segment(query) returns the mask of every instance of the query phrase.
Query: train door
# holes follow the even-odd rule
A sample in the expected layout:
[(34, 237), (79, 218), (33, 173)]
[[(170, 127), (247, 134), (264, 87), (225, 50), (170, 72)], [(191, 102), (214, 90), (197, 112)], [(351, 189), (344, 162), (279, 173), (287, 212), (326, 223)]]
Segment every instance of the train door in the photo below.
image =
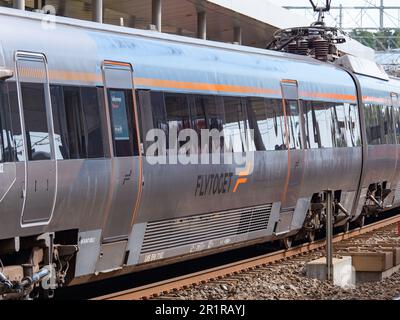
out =
[(303, 126), (301, 114), (301, 107), (299, 102), (298, 87), (297, 81), (291, 80), (284, 80), (281, 83), (285, 121), (285, 141), (288, 157), (288, 169), (285, 184), (284, 192), (282, 200), (282, 209), (291, 209), (296, 206), (300, 193), (304, 170), (304, 154), (302, 150), (303, 146)]
[(110, 123), (110, 135), (112, 143), (112, 175), (114, 177), (112, 188), (113, 192), (112, 197), (112, 203), (104, 225), (103, 236), (103, 242), (107, 243), (127, 240), (133, 224), (135, 214), (139, 201), (142, 186), (141, 157), (139, 150), (140, 141), (139, 140), (138, 121), (133, 86), (133, 70), (130, 64), (115, 62), (105, 62), (103, 66), (103, 71), (108, 118)]
[(400, 176), (400, 100), (398, 94), (394, 93), (391, 93), (392, 114), (394, 119), (395, 137), (395, 142), (397, 146), (396, 149), (396, 154), (397, 158), (395, 174), (393, 180), (396, 185), (394, 187), (392, 193), (389, 197), (393, 197), (392, 205), (398, 205), (400, 202), (400, 182), (399, 184)]
[(16, 66), (18, 86), (18, 95), (22, 134), (22, 140), (24, 144), (23, 153), (22, 157), (25, 161), (25, 178), (22, 186), (21, 197), (23, 197), (23, 205), (21, 222), (22, 226), (40, 225), (49, 223), (53, 214), (56, 199), (57, 187), (57, 163), (55, 157), (55, 151), (53, 121), (47, 65), (45, 55), (33, 53), (19, 52), (16, 55)]

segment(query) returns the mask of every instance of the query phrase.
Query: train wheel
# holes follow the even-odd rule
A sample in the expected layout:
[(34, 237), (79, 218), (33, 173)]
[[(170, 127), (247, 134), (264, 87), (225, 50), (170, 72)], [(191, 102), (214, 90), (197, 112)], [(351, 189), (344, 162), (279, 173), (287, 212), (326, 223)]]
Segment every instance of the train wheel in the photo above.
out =
[(293, 242), (293, 238), (292, 237), (288, 237), (286, 238), (281, 240), (281, 242), (284, 248), (286, 249), (290, 249), (292, 246)]

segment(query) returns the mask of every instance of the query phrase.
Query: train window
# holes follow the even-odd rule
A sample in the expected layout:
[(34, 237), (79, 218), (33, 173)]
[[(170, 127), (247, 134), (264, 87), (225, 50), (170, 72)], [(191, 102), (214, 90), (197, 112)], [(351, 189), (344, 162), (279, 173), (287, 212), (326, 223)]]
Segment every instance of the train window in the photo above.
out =
[(305, 115), (306, 132), (308, 148), (312, 149), (321, 148), (331, 148), (334, 146), (334, 142), (332, 124), (332, 115), (328, 104), (324, 102), (312, 101), (303, 101), (303, 111)]
[(299, 105), (297, 100), (286, 100), (286, 108), (287, 128), (289, 136), (289, 145), (290, 149), (301, 149), (302, 146), (301, 141), (301, 125), (300, 118)]
[(243, 152), (246, 150), (244, 142), (246, 131), (246, 125), (247, 119), (245, 111), (244, 105), (241, 98), (229, 97), (224, 97), (225, 119), (225, 123), (223, 127), (225, 143), (225, 150), (231, 150), (234, 152)]
[(104, 118), (104, 114), (100, 109), (97, 88), (83, 87), (81, 89), (81, 95), (83, 107), (84, 116), (85, 120), (86, 142), (87, 148), (87, 158), (104, 158), (105, 154), (104, 152), (103, 137)]
[(7, 84), (3, 83), (0, 83), (0, 95), (1, 93), (0, 102), (0, 162), (13, 162), (14, 160), (12, 141), (11, 124), (10, 112), (9, 103), (9, 99), (7, 87)]
[(131, 90), (113, 89), (109, 89), (108, 94), (113, 132), (114, 152), (116, 157), (125, 157), (138, 156), (139, 154), (137, 133), (134, 119), (135, 119), (133, 108), (134, 107), (133, 100), (133, 94)]
[(389, 107), (380, 105), (366, 104), (365, 107), (365, 115), (367, 136), (369, 145), (391, 144), (395, 143), (394, 134), (394, 130), (392, 122), (392, 113)]
[(249, 120), (249, 127), (253, 130), (254, 136), (254, 144), (257, 151), (266, 151), (266, 147), (268, 131), (266, 111), (264, 100), (266, 99), (261, 98), (257, 98), (249, 98), (248, 101), (247, 108)]
[(394, 106), (394, 110), (395, 128), (396, 136), (397, 140), (397, 144), (400, 144), (400, 108), (396, 106), (395, 108)]
[(58, 86), (52, 85), (50, 88), (52, 105), (53, 117), (53, 122), (55, 138), (55, 151), (56, 159), (59, 160), (70, 159), (68, 144), (68, 138), (66, 125), (66, 121), (62, 121), (66, 119), (62, 86)]
[(395, 130), (393, 126), (393, 118), (394, 114), (393, 111), (393, 107), (389, 106), (384, 106), (382, 111), (382, 117), (384, 130), (385, 136), (385, 143), (388, 144), (396, 144), (395, 134)]
[(333, 122), (332, 124), (332, 128), (334, 140), (334, 146), (338, 148), (343, 147), (347, 147), (346, 134), (346, 123), (344, 106), (343, 104), (335, 103), (329, 103), (331, 114), (331, 118)]
[[(183, 94), (165, 93), (165, 103), (167, 119), (169, 133), (175, 135), (179, 138), (179, 134), (182, 130), (191, 128), (190, 121), (190, 117), (187, 96)], [(188, 141), (181, 141), (179, 146), (173, 145), (169, 145), (169, 149), (178, 149), (184, 145)]]
[(7, 147), (4, 141), (8, 141), (4, 138), (7, 134), (5, 120), (5, 118), (7, 114), (5, 108), (5, 95), (3, 91), (3, 83), (0, 83), (0, 91), (1, 95), (0, 100), (0, 163), (5, 162), (5, 156)]
[[(201, 140), (201, 131), (207, 129), (206, 112), (214, 103), (215, 106), (215, 98), (212, 96), (198, 96), (188, 96), (188, 101), (190, 109), (191, 118), (192, 124), (192, 128), (196, 131), (198, 139), (198, 148), (197, 153), (207, 153), (212, 152), (212, 147), (209, 142), (205, 143), (205, 142)], [(203, 142), (204, 149), (202, 149), (202, 144)]]
[(84, 131), (84, 124), (83, 113), (81, 103), (80, 89), (77, 87), (64, 87), (63, 94), (64, 98), (65, 112), (65, 119), (68, 138), (68, 142), (69, 156), (70, 159), (82, 159), (86, 158), (86, 147)]
[(368, 144), (371, 145), (376, 145), (381, 144), (381, 132), (379, 122), (379, 115), (376, 110), (380, 107), (378, 106), (373, 105), (367, 104), (365, 106), (365, 114), (366, 128)]
[(25, 127), (27, 143), (28, 159), (32, 161), (47, 160), (51, 160), (51, 151), (50, 142), (46, 109), (44, 85), (40, 83), (22, 83), (21, 86), (22, 102), (24, 111)]
[(305, 133), (306, 135), (305, 140), (306, 144), (306, 148), (309, 149), (319, 148), (318, 144), (319, 140), (319, 133), (315, 133), (319, 129), (318, 125), (313, 124), (317, 124), (315, 118), (315, 112), (313, 112), (312, 106), (310, 101), (302, 101), (303, 110), (305, 121)]
[(15, 82), (9, 82), (8, 85), (8, 91), (10, 107), (10, 111), (12, 130), (13, 142), (12, 151), (15, 161), (25, 161), (25, 157), (23, 137), (21, 126), (20, 112), (19, 109), (18, 98), (17, 87)]
[(287, 149), (285, 139), (285, 122), (283, 109), (282, 100), (276, 99), (265, 99), (266, 111), (267, 122), (266, 123), (266, 133), (263, 131), (263, 139), (267, 150), (275, 150), (273, 151), (285, 150)]
[(216, 141), (210, 143), (210, 152), (216, 153), (220, 152), (224, 153), (225, 152), (224, 148), (225, 140), (223, 136), (223, 129), (225, 121), (224, 102), (224, 98), (219, 96), (210, 97), (206, 100), (210, 102), (207, 104), (206, 113), (207, 127), (210, 131), (210, 132), (214, 131), (218, 131), (221, 138), (220, 137), (219, 145), (215, 145)]
[(348, 146), (352, 147), (361, 146), (361, 135), (359, 119), (358, 111), (357, 106), (349, 103), (345, 103), (344, 105), (346, 118), (346, 124), (347, 128), (346, 132), (347, 136), (347, 140)]
[(166, 113), (165, 102), (164, 97), (164, 93), (160, 92), (151, 92), (151, 102), (154, 128), (162, 130), (164, 132), (166, 139), (166, 147), (168, 150), (168, 133), (169, 131)]

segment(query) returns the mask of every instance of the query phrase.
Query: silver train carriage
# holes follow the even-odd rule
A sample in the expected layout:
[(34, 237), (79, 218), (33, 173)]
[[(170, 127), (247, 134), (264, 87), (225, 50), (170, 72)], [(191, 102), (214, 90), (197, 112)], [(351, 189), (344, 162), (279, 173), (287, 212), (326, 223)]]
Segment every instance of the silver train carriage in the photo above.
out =
[[(341, 65), (320, 62), (310, 58), (246, 47), (80, 21), (57, 16), (55, 24), (43, 23), (44, 15), (0, 8), (0, 102), (0, 297), (28, 296), (39, 290), (48, 296), (59, 286), (89, 282), (250, 244), (281, 240), (288, 246), (294, 238), (307, 237), (311, 240), (324, 223), (323, 190), (334, 190), (335, 225), (346, 229), (351, 222), (362, 226), (365, 217), (400, 205), (400, 125), (399, 102), (400, 83), (377, 72), (369, 74), (352, 67), (350, 58)], [(166, 133), (173, 129), (217, 129), (233, 141), (232, 153), (244, 153), (243, 131), (254, 130), (254, 141), (247, 146), (254, 154), (253, 172), (244, 169), (238, 173), (238, 164), (152, 164), (145, 152), (150, 146), (146, 138), (147, 131), (156, 128)], [(215, 152), (209, 149), (202, 155)]]

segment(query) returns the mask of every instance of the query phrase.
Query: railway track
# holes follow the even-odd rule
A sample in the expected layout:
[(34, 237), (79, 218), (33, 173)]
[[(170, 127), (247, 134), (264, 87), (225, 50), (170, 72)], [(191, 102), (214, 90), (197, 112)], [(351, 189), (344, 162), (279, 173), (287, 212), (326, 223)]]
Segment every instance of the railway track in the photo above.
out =
[[(313, 251), (319, 250), (325, 247), (325, 239), (300, 245), (287, 250), (282, 250), (256, 257), (224, 265), (198, 272), (143, 286), (95, 298), (92, 300), (144, 300), (152, 298), (156, 298), (162, 294), (165, 294), (194, 286), (230, 276), (237, 275), (243, 272), (249, 271), (264, 267), (288, 259), (303, 255)], [(337, 234), (332, 241), (336, 243), (363, 235), (400, 222), (400, 214), (396, 216), (370, 224), (361, 229), (352, 230), (346, 233)]]

